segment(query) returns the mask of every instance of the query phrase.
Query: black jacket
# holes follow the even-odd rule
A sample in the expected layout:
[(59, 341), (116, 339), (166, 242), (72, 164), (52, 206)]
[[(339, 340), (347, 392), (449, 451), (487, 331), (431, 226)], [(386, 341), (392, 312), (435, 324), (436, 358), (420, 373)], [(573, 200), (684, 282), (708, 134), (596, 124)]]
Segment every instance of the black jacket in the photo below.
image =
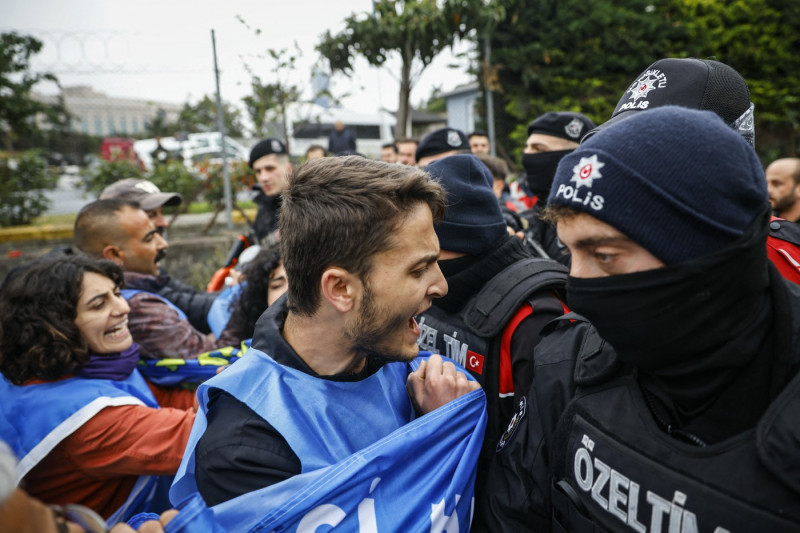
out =
[[(558, 239), (556, 228), (551, 224), (543, 221), (539, 219), (540, 214), (544, 203), (540, 200), (535, 206), (530, 209), (519, 214), (528, 221), (528, 228), (525, 232), (525, 236), (532, 240), (542, 248), (550, 258), (568, 267), (570, 266), (571, 260), (568, 250)], [(533, 247), (534, 255), (540, 256)]]
[[(620, 362), (612, 347), (601, 338), (590, 323), (578, 315), (568, 315), (549, 324), (536, 353), (533, 384), (526, 398), (519, 404), (515, 417), (504, 435), (503, 444), (492, 461), (486, 487), (476, 505), (476, 520), (472, 530), (479, 532), (502, 532), (551, 531), (555, 493), (563, 504), (563, 491), (554, 489), (554, 472), (573, 465), (554, 459), (566, 457), (570, 451), (557, 444), (564, 442), (579, 399), (595, 391), (603, 391), (631, 375), (631, 369)], [(776, 484), (776, 492), (794, 491), (800, 503), (800, 485), (796, 473), (800, 471), (800, 450), (793, 444), (800, 440), (800, 431), (797, 424), (773, 424), (776, 417), (768, 415), (775, 404), (786, 401), (785, 395), (775, 400), (758, 424), (758, 431), (744, 432), (729, 441), (754, 440), (759, 433), (757, 470), (760, 476), (749, 485), (767, 490), (764, 479)], [(784, 321), (789, 352), (775, 354), (775, 365), (785, 366), (786, 381), (795, 380), (783, 388), (800, 387), (798, 372), (800, 365), (800, 287), (787, 283), (773, 270), (771, 277), (773, 301), (788, 300), (787, 309), (776, 308), (775, 316)], [(611, 413), (606, 403), (594, 404), (605, 410), (612, 425), (617, 412)], [(685, 506), (687, 510), (702, 504), (695, 498)], [(775, 477), (776, 472), (787, 472), (782, 481)], [(648, 406), (640, 405), (638, 410), (652, 413)], [(747, 496), (747, 491), (740, 491), (736, 496)], [(640, 433), (638, 438), (645, 439), (646, 433)], [(674, 446), (687, 446), (683, 441)], [(800, 402), (796, 393), (795, 406)]]
[[(541, 290), (527, 295), (522, 305), (498, 334), (487, 338), (479, 336), (467, 327), (463, 319), (464, 310), (471, 298), (509, 266), (531, 256), (517, 237), (506, 237), (491, 251), (457, 273), (450, 273), (447, 266), (442, 266), (450, 289), (446, 297), (433, 301), (432, 307), (420, 317), (421, 336), (418, 342), (421, 349), (434, 351), (454, 359), (467, 369), (485, 390), (487, 398), (488, 422), (479, 464), (476, 494), (481, 491), (483, 476), (499, 439), (514, 412), (516, 398), (524, 397), (532, 380), (534, 347), (539, 343), (541, 329), (554, 318), (564, 313), (564, 307), (552, 290)], [(519, 320), (517, 327), (509, 330), (511, 336), (505, 339), (507, 326), (515, 319)], [(508, 392), (507, 382), (511, 376), (513, 392)]]
[(203, 333), (209, 333), (210, 329), (207, 320), (209, 310), (214, 300), (218, 296), (218, 292), (211, 293), (207, 292), (199, 291), (188, 285), (176, 279), (169, 276), (159, 276), (159, 278), (164, 280), (164, 284), (156, 291), (159, 295), (165, 298), (174, 304), (186, 314), (187, 318), (194, 328)]
[[(286, 441), (270, 424), (245, 405), (227, 393), (217, 390), (210, 393), (207, 416), (208, 426), (196, 447), (196, 480), (199, 491), (208, 506), (212, 506), (229, 500), (237, 496), (275, 484), (301, 472), (301, 463)], [(314, 376), (318, 376), (302, 359), (284, 339), (281, 333), (286, 316), (286, 295), (269, 307), (257, 322), (251, 346), (264, 352), (281, 364)], [(343, 374), (317, 377), (338, 381), (357, 381), (367, 378), (381, 368), (385, 361), (378, 358), (368, 358), (366, 368), (357, 374)]]
[(266, 196), (257, 184), (252, 188), (258, 192), (254, 199), (258, 207), (256, 218), (253, 225), (253, 232), (257, 243), (269, 248), (278, 242), (277, 235), (280, 209), (282, 202), (280, 195), (270, 196)]

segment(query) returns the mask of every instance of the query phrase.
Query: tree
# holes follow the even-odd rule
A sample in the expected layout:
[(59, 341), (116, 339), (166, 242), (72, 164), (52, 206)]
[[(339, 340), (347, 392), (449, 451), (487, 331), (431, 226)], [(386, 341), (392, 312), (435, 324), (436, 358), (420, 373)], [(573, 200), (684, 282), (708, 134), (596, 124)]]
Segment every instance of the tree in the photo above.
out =
[(641, 70), (660, 57), (684, 55), (689, 33), (685, 26), (677, 22), (669, 2), (656, 3), (651, 0), (596, 0), (592, 2), (581, 0), (510, 0), (505, 2), (505, 15), (491, 33), (491, 62), (496, 81), (495, 92), (499, 105), (495, 105), (498, 143), (519, 156), (525, 137), (526, 126), (531, 120), (548, 111), (572, 110), (582, 112), (600, 124), (609, 118), (623, 90)]
[(793, 0), (666, 0), (660, 3), (649, 0), (594, 0), (508, 0), (503, 2), (505, 14), (491, 34), (491, 71), (496, 73), (496, 105), (498, 141), (520, 153), (527, 123), (545, 111), (570, 110), (584, 112), (599, 124), (609, 119), (623, 91), (638, 73), (660, 58), (669, 57), (715, 58), (735, 68), (747, 81), (756, 110), (756, 148), (765, 160), (797, 153), (797, 133), (800, 126), (800, 101), (796, 89), (800, 80), (800, 37), (795, 30), (800, 24), (800, 4)]
[[(186, 103), (180, 113), (176, 124), (177, 130), (189, 132), (217, 131), (217, 109), (216, 100), (206, 95), (197, 104), (193, 105)], [(241, 110), (231, 104), (223, 103), (223, 116), (227, 135), (234, 137), (242, 137), (244, 129), (242, 122)]]
[[(295, 55), (290, 53), (287, 49), (274, 50), (269, 48), (259, 59), (269, 59), (272, 63), (270, 76), (271, 82), (265, 83), (253, 70), (249, 65), (245, 65), (248, 72), (252, 77), (251, 84), (252, 94), (247, 96), (242, 99), (249, 117), (253, 123), (255, 136), (263, 138), (272, 135), (288, 138), (288, 119), (287, 112), (290, 105), (298, 103), (302, 95), (302, 89), (290, 81), (291, 74), (295, 72), (295, 64), (300, 52), (295, 42)], [(278, 125), (280, 131), (276, 132), (271, 129), (274, 124)]]
[(32, 219), (44, 213), (50, 207), (50, 201), (45, 194), (44, 190), (53, 188), (57, 180), (56, 176), (48, 173), (45, 159), (35, 151), (25, 152), (19, 159), (12, 160), (6, 159), (0, 160), (0, 226), (26, 225), (30, 223)]
[(704, 1), (680, 0), (677, 4), (678, 14), (693, 36), (689, 53), (696, 57), (713, 57), (735, 68), (746, 79), (755, 107), (756, 131), (756, 148), (765, 161), (798, 154), (798, 131), (800, 127), (800, 97), (796, 88), (800, 85), (800, 36), (796, 30), (800, 25), (800, 4), (793, 0), (766, 0)]
[(30, 59), (42, 50), (42, 42), (33, 37), (11, 32), (0, 34), (0, 135), (2, 135), (5, 148), (10, 151), (14, 148), (15, 141), (28, 139), (38, 132), (40, 122), (50, 126), (63, 127), (67, 122), (67, 116), (61, 99), (55, 104), (49, 104), (33, 99), (31, 95), (34, 86), (46, 80), (58, 84), (56, 77), (47, 73), (33, 73), (30, 69)]
[(170, 124), (167, 120), (167, 116), (166, 111), (162, 108), (158, 108), (155, 115), (152, 120), (146, 123), (144, 133), (145, 137), (165, 137), (175, 133), (178, 129), (176, 124)]
[(372, 14), (353, 14), (345, 20), (345, 30), (334, 36), (327, 30), (316, 49), (328, 61), (333, 72), (352, 73), (354, 57), (363, 56), (372, 66), (381, 66), (391, 54), (399, 55), (401, 61), (397, 136), (408, 136), (409, 101), (411, 92), (420, 75), (440, 52), (484, 25), (487, 18), (487, 9), (481, 0), (445, 0), (441, 6), (434, 0), (376, 0), (373, 4), (374, 9)]

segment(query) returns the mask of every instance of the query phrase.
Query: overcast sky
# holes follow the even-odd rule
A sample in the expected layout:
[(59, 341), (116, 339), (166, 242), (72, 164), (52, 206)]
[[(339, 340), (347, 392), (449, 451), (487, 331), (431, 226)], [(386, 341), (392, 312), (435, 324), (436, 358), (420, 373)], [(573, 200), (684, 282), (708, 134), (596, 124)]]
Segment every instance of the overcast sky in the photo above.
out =
[[(296, 41), (302, 51), (294, 81), (303, 87), (310, 85), (310, 66), (319, 59), (314, 47), (325, 30), (342, 31), (345, 17), (354, 12), (365, 12), (371, 9), (372, 0), (190, 0), (5, 0), (0, 11), (0, 31), (12, 30), (34, 35), (46, 44), (34, 63), (34, 68), (54, 71), (63, 85), (89, 85), (111, 96), (124, 96), (180, 103), (188, 100), (193, 102), (215, 91), (211, 37), (211, 29), (215, 30), (223, 100), (238, 104), (242, 96), (249, 94), (249, 78), (244, 65), (248, 63), (265, 82), (269, 80), (269, 63), (256, 57), (268, 49), (293, 48)], [(364, 112), (376, 111), (380, 105), (394, 111), (397, 107), (398, 83), (393, 73), (400, 70), (397, 60), (377, 69), (360, 60), (354, 77), (334, 76), (332, 88), (335, 94), (352, 93), (342, 101), (346, 107)], [(457, 60), (446, 51), (423, 74), (412, 94), (413, 104), (426, 100), (434, 86), (448, 90), (472, 80), (466, 73), (467, 63), (462, 60), (458, 69), (447, 68)], [(236, 19), (240, 15), (252, 29), (262, 29), (259, 37)], [(464, 43), (457, 50), (469, 50)]]

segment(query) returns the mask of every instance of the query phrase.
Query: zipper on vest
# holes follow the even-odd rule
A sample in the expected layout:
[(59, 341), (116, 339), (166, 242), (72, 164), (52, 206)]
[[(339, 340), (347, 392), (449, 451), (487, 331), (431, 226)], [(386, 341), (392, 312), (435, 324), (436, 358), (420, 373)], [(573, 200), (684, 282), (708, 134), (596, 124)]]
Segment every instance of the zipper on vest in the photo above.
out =
[(675, 427), (661, 416), (658, 410), (652, 400), (650, 395), (646, 389), (640, 387), (649, 409), (658, 424), (669, 435), (677, 440), (681, 440), (700, 447), (705, 447), (708, 445), (702, 439), (695, 435)]

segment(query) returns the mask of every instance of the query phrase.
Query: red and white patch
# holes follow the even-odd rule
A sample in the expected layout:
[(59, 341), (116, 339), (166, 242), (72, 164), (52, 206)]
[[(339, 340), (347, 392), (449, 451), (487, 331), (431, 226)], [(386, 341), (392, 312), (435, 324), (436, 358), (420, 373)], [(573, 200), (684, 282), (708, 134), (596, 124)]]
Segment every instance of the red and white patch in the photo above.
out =
[(477, 374), (482, 375), (483, 371), (484, 361), (484, 356), (472, 351), (468, 350), (467, 352), (466, 363), (467, 369)]
[(588, 158), (582, 157), (578, 164), (573, 167), (573, 177), (569, 180), (576, 184), (576, 189), (584, 186), (590, 188), (592, 188), (593, 180), (602, 178), (600, 170), (605, 164), (597, 160), (597, 155), (594, 155)]

